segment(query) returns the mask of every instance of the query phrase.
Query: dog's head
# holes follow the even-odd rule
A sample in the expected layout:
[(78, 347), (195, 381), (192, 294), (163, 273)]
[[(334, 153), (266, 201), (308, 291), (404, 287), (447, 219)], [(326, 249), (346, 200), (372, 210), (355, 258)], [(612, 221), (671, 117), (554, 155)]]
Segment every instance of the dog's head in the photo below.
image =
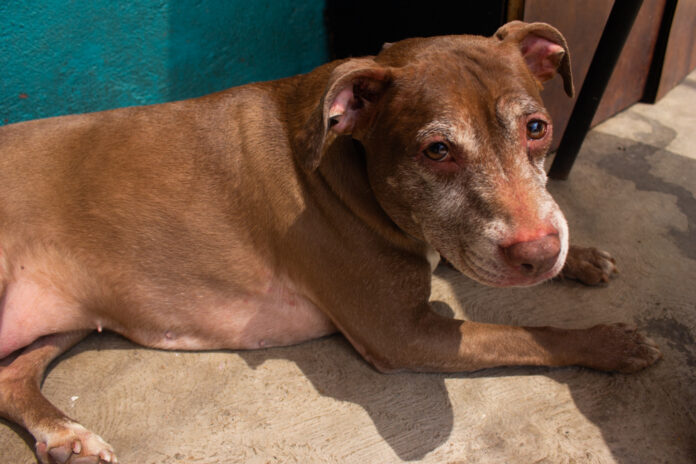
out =
[(425, 240), (462, 272), (485, 284), (500, 286), (535, 284), (556, 275), (562, 267), (568, 250), (568, 232), (565, 218), (545, 187), (547, 178), (542, 164), (551, 144), (552, 123), (538, 93), (542, 83), (560, 73), (569, 96), (573, 89), (567, 45), (561, 34), (548, 24), (513, 22), (501, 27), (493, 37), (451, 36), (407, 40), (386, 45), (377, 57), (347, 60), (333, 70), (320, 109), (322, 123), (320, 132), (314, 136), (314, 148), (304, 161), (308, 169), (317, 169), (326, 145), (336, 136), (350, 134), (365, 146), (368, 175), (375, 196), (392, 220), (410, 235)]

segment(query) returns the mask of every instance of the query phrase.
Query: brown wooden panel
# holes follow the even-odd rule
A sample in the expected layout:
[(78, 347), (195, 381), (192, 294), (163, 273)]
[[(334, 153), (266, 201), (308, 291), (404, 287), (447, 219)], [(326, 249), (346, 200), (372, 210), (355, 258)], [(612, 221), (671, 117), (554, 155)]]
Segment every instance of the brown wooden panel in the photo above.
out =
[(614, 70), (604, 95), (592, 122), (593, 126), (610, 117), (628, 107), (642, 98), (649, 72), (666, 0), (644, 0), (618, 62)]
[[(524, 20), (529, 22), (538, 21), (547, 22), (560, 30), (566, 38), (571, 56), (571, 63), (576, 91), (576, 96), (582, 85), (613, 3), (606, 0), (568, 0), (564, 1), (550, 0), (525, 0)], [(567, 97), (563, 90), (561, 79), (553, 79), (547, 84), (542, 93), (542, 97), (554, 121), (554, 142), (553, 149), (557, 148), (570, 116), (575, 100)]]
[(508, 22), (515, 20), (523, 20), (524, 18), (525, 0), (507, 0), (507, 12), (506, 17)]
[[(643, 95), (658, 35), (666, 0), (645, 0), (640, 10), (592, 123), (595, 125), (640, 100)], [(571, 54), (572, 69), (575, 82), (576, 93), (580, 90), (608, 16), (613, 5), (613, 1), (599, 0), (568, 0), (561, 2), (550, 0), (526, 0), (523, 20), (548, 22), (558, 28), (567, 39)], [(575, 102), (565, 97), (560, 80), (552, 80), (541, 93), (545, 103), (554, 120), (554, 139), (553, 149), (557, 148)], [(694, 41), (694, 17), (692, 12), (690, 34), (690, 40)], [(687, 73), (679, 74), (685, 69), (684, 65), (681, 71), (676, 71), (677, 83)], [(682, 2), (696, 5), (696, 0), (679, 0)], [(687, 34), (685, 26), (680, 26), (681, 34)]]
[(663, 96), (676, 85), (692, 70), (696, 67), (696, 0), (679, 0), (676, 9), (665, 54), (665, 58), (657, 94), (657, 100)]

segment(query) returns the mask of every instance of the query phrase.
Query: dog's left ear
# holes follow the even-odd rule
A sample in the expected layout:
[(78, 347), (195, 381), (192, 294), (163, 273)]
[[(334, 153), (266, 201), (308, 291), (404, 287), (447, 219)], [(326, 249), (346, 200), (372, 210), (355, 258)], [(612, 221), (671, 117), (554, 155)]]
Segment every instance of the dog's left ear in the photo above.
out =
[(557, 72), (563, 77), (565, 93), (570, 97), (574, 96), (574, 91), (568, 46), (564, 37), (557, 29), (545, 23), (525, 23), (521, 21), (512, 21), (499, 28), (495, 35), (500, 40), (506, 42), (511, 41), (517, 43), (531, 73), (542, 83), (554, 77)]
[(296, 140), (301, 153), (302, 163), (309, 172), (317, 169), (327, 146), (339, 135), (357, 135), (369, 126), (375, 115), (379, 100), (392, 79), (391, 70), (378, 64), (371, 58), (349, 59), (336, 67), (331, 73), (323, 97), (308, 120), (307, 125)]

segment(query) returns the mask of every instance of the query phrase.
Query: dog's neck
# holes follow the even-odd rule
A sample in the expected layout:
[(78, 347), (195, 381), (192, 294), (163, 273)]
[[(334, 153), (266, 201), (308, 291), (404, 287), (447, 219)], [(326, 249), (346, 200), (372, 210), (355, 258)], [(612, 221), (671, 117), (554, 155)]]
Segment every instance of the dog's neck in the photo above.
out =
[[(306, 154), (302, 152), (307, 145), (297, 142), (297, 138), (289, 140), (299, 175), (304, 176), (310, 189), (325, 187), (346, 206), (349, 211), (372, 229), (383, 235), (388, 241), (414, 253), (425, 255), (428, 247), (423, 241), (409, 235), (395, 224), (375, 198), (368, 176), (365, 150), (360, 142), (344, 135), (336, 137), (326, 145), (324, 155), (317, 170), (308, 170), (305, 164)], [(313, 124), (322, 125), (321, 111), (323, 98), (329, 78), (338, 62), (333, 62), (316, 69), (310, 73), (283, 80), (283, 87), (277, 94), (282, 99), (278, 101), (285, 119), (290, 127), (289, 134), (306, 134), (315, 132), (307, 129)], [(350, 156), (351, 160), (346, 160), (345, 156)]]
[[(426, 248), (424, 242), (409, 235), (395, 224), (376, 199), (369, 181), (365, 150), (361, 143), (347, 136), (340, 136), (329, 147), (321, 164), (314, 174), (322, 178), (334, 193), (352, 214), (390, 241), (419, 254), (424, 253)], [(352, 158), (350, 162), (339, 159), (348, 155)]]

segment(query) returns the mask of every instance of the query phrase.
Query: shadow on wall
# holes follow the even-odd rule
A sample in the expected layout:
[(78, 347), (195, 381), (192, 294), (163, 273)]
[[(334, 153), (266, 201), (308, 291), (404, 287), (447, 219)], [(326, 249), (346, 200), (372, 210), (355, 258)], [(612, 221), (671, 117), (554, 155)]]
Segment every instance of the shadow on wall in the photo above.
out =
[(168, 95), (171, 100), (191, 97), (249, 82), (275, 79), (309, 71), (327, 60), (326, 41), (323, 23), (324, 0), (313, 0), (301, 2), (282, 0), (255, 2), (220, 0), (171, 0), (169, 6)]
[(247, 2), (239, 0), (149, 0), (138, 2), (67, 2), (60, 0), (46, 0), (40, 3), (16, 2), (0, 2), (0, 68), (3, 72), (0, 100), (0, 125), (63, 114), (90, 112), (125, 106), (157, 103), (194, 97), (248, 82), (273, 79), (308, 71), (327, 60), (326, 35), (323, 25), (324, 0), (297, 2), (286, 0)]

